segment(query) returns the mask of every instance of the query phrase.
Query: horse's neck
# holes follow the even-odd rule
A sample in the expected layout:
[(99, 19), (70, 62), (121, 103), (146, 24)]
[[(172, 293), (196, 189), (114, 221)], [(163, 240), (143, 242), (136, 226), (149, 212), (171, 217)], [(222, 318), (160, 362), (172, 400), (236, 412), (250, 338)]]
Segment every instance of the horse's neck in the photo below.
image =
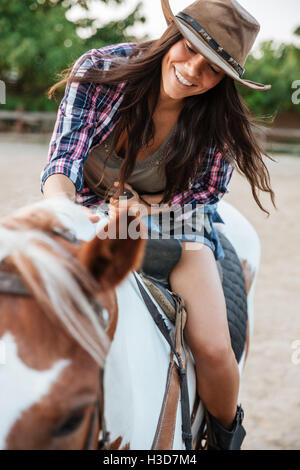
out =
[(151, 448), (152, 442), (163, 397), (168, 366), (169, 352), (168, 346), (157, 329), (138, 292), (135, 280), (132, 274), (117, 288), (118, 308), (118, 323), (113, 342), (106, 362), (105, 373), (105, 413), (107, 421), (107, 427), (111, 434), (111, 442), (121, 436), (123, 440), (122, 446), (130, 442), (131, 448)]

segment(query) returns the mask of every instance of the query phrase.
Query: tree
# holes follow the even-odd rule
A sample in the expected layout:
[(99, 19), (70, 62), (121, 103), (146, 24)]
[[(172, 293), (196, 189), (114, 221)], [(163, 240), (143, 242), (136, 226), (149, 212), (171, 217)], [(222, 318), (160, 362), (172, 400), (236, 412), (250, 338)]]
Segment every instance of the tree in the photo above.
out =
[[(6, 109), (15, 109), (19, 104), (29, 110), (54, 110), (58, 105), (53, 101), (49, 101), (46, 96), (46, 91), (56, 80), (57, 74), (72, 64), (81, 54), (92, 48), (99, 48), (105, 45), (120, 42), (130, 42), (136, 40), (126, 32), (128, 27), (133, 25), (137, 22), (145, 22), (145, 18), (140, 13), (140, 2), (127, 18), (97, 27), (95, 18), (85, 18), (74, 22), (70, 21), (66, 15), (76, 4), (87, 10), (89, 5), (89, 0), (27, 0), (23, 2), (16, 0), (2, 0), (0, 4), (0, 79), (6, 83), (7, 91), (7, 100)], [(90, 36), (85, 39), (77, 34), (79, 29), (91, 32)], [(124, 0), (97, 0), (109, 4), (121, 4)]]
[[(292, 98), (294, 91), (292, 85), (295, 81), (300, 80), (300, 49), (292, 44), (282, 44), (276, 47), (273, 41), (265, 42), (260, 45), (259, 58), (251, 54), (247, 61), (245, 78), (263, 83), (272, 85), (271, 90), (263, 92), (255, 92), (243, 86), (239, 86), (239, 91), (245, 99), (249, 107), (254, 114), (263, 115), (273, 115), (285, 111), (293, 110), (300, 113), (300, 105), (293, 103)], [(295, 34), (300, 35), (300, 27), (296, 29)]]

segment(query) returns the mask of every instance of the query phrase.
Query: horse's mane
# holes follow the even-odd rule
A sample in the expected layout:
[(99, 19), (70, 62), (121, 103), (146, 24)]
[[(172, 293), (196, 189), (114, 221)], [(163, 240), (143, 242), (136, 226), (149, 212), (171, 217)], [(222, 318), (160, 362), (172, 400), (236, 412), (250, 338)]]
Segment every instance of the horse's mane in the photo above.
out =
[(18, 210), (11, 216), (4, 218), (0, 221), (0, 263), (4, 262), (17, 269), (27, 287), (44, 311), (53, 318), (53, 313), (60, 321), (66, 330), (95, 360), (99, 365), (103, 365), (109, 344), (109, 340), (89, 300), (95, 297), (95, 293), (100, 290), (96, 281), (79, 262), (76, 257), (67, 252), (53, 237), (53, 228), (72, 230), (73, 226), (76, 234), (76, 226), (91, 224), (81, 208), (65, 198), (47, 199)]

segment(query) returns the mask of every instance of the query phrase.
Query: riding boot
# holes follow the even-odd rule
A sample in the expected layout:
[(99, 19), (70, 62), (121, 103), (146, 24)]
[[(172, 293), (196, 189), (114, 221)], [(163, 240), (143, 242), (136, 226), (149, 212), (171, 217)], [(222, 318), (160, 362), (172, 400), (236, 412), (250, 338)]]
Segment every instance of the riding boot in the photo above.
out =
[(239, 450), (246, 434), (245, 428), (241, 425), (244, 417), (244, 413), (242, 407), (238, 406), (235, 418), (233, 422), (232, 429), (230, 430), (225, 429), (215, 417), (213, 417), (206, 409), (207, 437), (207, 450)]

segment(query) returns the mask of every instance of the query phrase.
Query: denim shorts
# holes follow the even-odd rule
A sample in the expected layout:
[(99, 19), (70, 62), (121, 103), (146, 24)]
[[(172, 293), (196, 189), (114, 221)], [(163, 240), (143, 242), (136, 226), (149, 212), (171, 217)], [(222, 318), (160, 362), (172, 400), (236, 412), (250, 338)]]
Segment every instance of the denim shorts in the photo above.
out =
[(214, 223), (224, 223), (224, 222), (218, 212), (217, 208), (217, 204), (209, 206), (205, 206), (205, 211), (207, 215), (207, 218), (209, 222), (208, 226), (205, 226), (204, 231), (204, 244), (208, 246), (213, 250), (216, 260), (224, 259), (225, 255), (223, 249), (218, 233), (217, 229), (215, 228)]
[[(216, 260), (220, 260), (224, 258), (224, 252), (216, 229), (213, 223), (224, 223), (217, 210), (217, 204), (213, 205), (201, 206), (200, 215), (201, 213), (201, 223), (195, 222), (197, 219), (195, 215), (195, 210), (190, 216), (186, 217), (187, 223), (185, 221), (185, 227), (188, 226), (188, 230), (182, 228), (183, 221), (180, 222), (180, 230), (174, 230), (174, 220), (176, 220), (176, 211), (173, 217), (171, 217), (171, 223), (166, 223), (166, 218), (164, 221), (164, 216), (160, 214), (150, 215), (143, 218), (144, 222), (148, 228), (148, 237), (151, 239), (175, 238), (181, 242), (198, 242), (209, 246), (213, 252)], [(168, 224), (168, 230), (164, 229)]]

